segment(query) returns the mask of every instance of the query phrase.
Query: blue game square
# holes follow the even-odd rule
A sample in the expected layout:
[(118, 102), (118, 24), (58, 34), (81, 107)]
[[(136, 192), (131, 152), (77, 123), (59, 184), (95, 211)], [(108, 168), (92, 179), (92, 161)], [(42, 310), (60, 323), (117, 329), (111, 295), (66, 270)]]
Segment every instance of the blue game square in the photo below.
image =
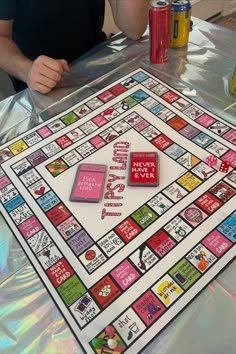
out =
[(53, 208), (53, 207), (61, 202), (57, 196), (51, 191), (50, 191), (44, 195), (38, 199), (37, 198), (37, 202), (41, 207), (44, 211), (45, 212), (46, 212)]
[(192, 139), (192, 141), (196, 143), (198, 145), (203, 148), (205, 148), (209, 145), (215, 141), (213, 138), (206, 134), (202, 132)]
[(17, 195), (17, 196), (6, 203), (5, 204), (4, 206), (8, 213), (9, 213), (18, 207), (22, 204), (26, 202), (25, 201), (21, 196), (22, 195)]
[(233, 214), (234, 223), (231, 222), (232, 218), (232, 216), (231, 216), (224, 221), (223, 223), (218, 226), (217, 230), (220, 232), (231, 241), (231, 242), (236, 243), (236, 214)]
[(131, 95), (131, 96), (135, 101), (140, 102), (144, 100), (150, 96), (142, 90), (141, 89), (137, 91), (132, 94)]
[(139, 72), (135, 74), (131, 77), (134, 78), (137, 82), (141, 82), (149, 78), (149, 76), (142, 72)]
[(151, 109), (151, 111), (153, 114), (157, 114), (159, 112), (163, 109), (165, 108), (162, 104), (158, 104), (158, 105)]
[(166, 149), (165, 148), (165, 153), (169, 156), (175, 160), (182, 156), (185, 152), (186, 154), (186, 150), (180, 146), (174, 143), (175, 144), (173, 144), (169, 147)]

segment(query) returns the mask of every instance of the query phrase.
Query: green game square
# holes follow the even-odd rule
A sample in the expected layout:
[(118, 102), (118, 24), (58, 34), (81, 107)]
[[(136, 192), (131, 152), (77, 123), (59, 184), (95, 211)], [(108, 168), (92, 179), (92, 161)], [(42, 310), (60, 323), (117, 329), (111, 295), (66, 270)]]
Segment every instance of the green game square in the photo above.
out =
[(169, 274), (174, 278), (177, 283), (181, 285), (182, 288), (186, 290), (193, 284), (194, 284), (201, 275), (201, 273), (189, 262), (185, 259), (182, 259), (176, 266), (169, 271)]
[(139, 224), (142, 229), (144, 229), (149, 226), (152, 222), (158, 218), (157, 214), (152, 211), (147, 205), (145, 205), (139, 209), (134, 213), (132, 214), (132, 218)]
[(60, 295), (68, 307), (69, 306), (72, 304), (86, 292), (86, 290), (84, 286), (82, 284), (79, 278), (75, 275), (71, 276), (66, 282), (59, 286), (57, 289)]
[(75, 122), (79, 119), (77, 115), (75, 113), (71, 112), (67, 114), (63, 117), (62, 116), (62, 120), (67, 126)]
[(130, 106), (128, 107), (132, 107), (138, 104), (138, 102), (134, 100), (131, 96), (129, 96), (122, 101), (125, 102)]

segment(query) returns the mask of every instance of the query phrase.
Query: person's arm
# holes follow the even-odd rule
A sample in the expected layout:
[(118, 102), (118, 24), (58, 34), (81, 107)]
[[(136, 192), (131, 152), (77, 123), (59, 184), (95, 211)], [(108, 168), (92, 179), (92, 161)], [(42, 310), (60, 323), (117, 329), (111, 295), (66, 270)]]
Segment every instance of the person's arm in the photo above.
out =
[(44, 56), (39, 56), (34, 62), (23, 55), (12, 39), (12, 32), (13, 20), (0, 20), (0, 68), (2, 69), (12, 76), (27, 83), (30, 88), (42, 93), (46, 93), (50, 92), (52, 88), (56, 86), (61, 79), (61, 75), (65, 70), (69, 70), (69, 66), (65, 60), (57, 60)]
[(147, 25), (148, 15), (148, 8), (149, 0), (109, 0), (112, 10), (114, 21), (118, 28), (129, 38), (136, 40), (140, 38), (146, 29)]

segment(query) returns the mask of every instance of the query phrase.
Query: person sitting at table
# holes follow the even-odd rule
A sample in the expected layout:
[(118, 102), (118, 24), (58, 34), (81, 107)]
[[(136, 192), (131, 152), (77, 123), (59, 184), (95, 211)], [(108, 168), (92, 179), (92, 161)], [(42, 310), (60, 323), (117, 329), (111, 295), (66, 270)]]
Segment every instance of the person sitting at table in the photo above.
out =
[[(70, 0), (66, 1), (56, 0), (0, 0), (0, 68), (7, 72), (10, 76), (17, 92), (27, 87), (45, 94), (51, 91), (61, 79), (63, 72), (69, 70), (69, 64), (100, 42), (107, 38), (102, 31), (105, 7), (105, 0)], [(109, 0), (115, 24), (128, 37), (134, 40), (140, 39), (146, 28), (148, 15), (148, 0)]]

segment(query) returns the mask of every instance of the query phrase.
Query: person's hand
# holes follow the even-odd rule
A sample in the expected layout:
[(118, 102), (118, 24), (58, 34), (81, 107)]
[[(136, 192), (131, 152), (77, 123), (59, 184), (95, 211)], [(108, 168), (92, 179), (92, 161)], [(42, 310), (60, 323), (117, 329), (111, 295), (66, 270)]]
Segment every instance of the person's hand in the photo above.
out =
[(66, 60), (62, 59), (58, 60), (42, 55), (37, 58), (31, 65), (27, 73), (26, 82), (28, 86), (32, 89), (44, 94), (48, 93), (57, 85), (61, 78), (63, 72), (69, 70), (69, 66)]

